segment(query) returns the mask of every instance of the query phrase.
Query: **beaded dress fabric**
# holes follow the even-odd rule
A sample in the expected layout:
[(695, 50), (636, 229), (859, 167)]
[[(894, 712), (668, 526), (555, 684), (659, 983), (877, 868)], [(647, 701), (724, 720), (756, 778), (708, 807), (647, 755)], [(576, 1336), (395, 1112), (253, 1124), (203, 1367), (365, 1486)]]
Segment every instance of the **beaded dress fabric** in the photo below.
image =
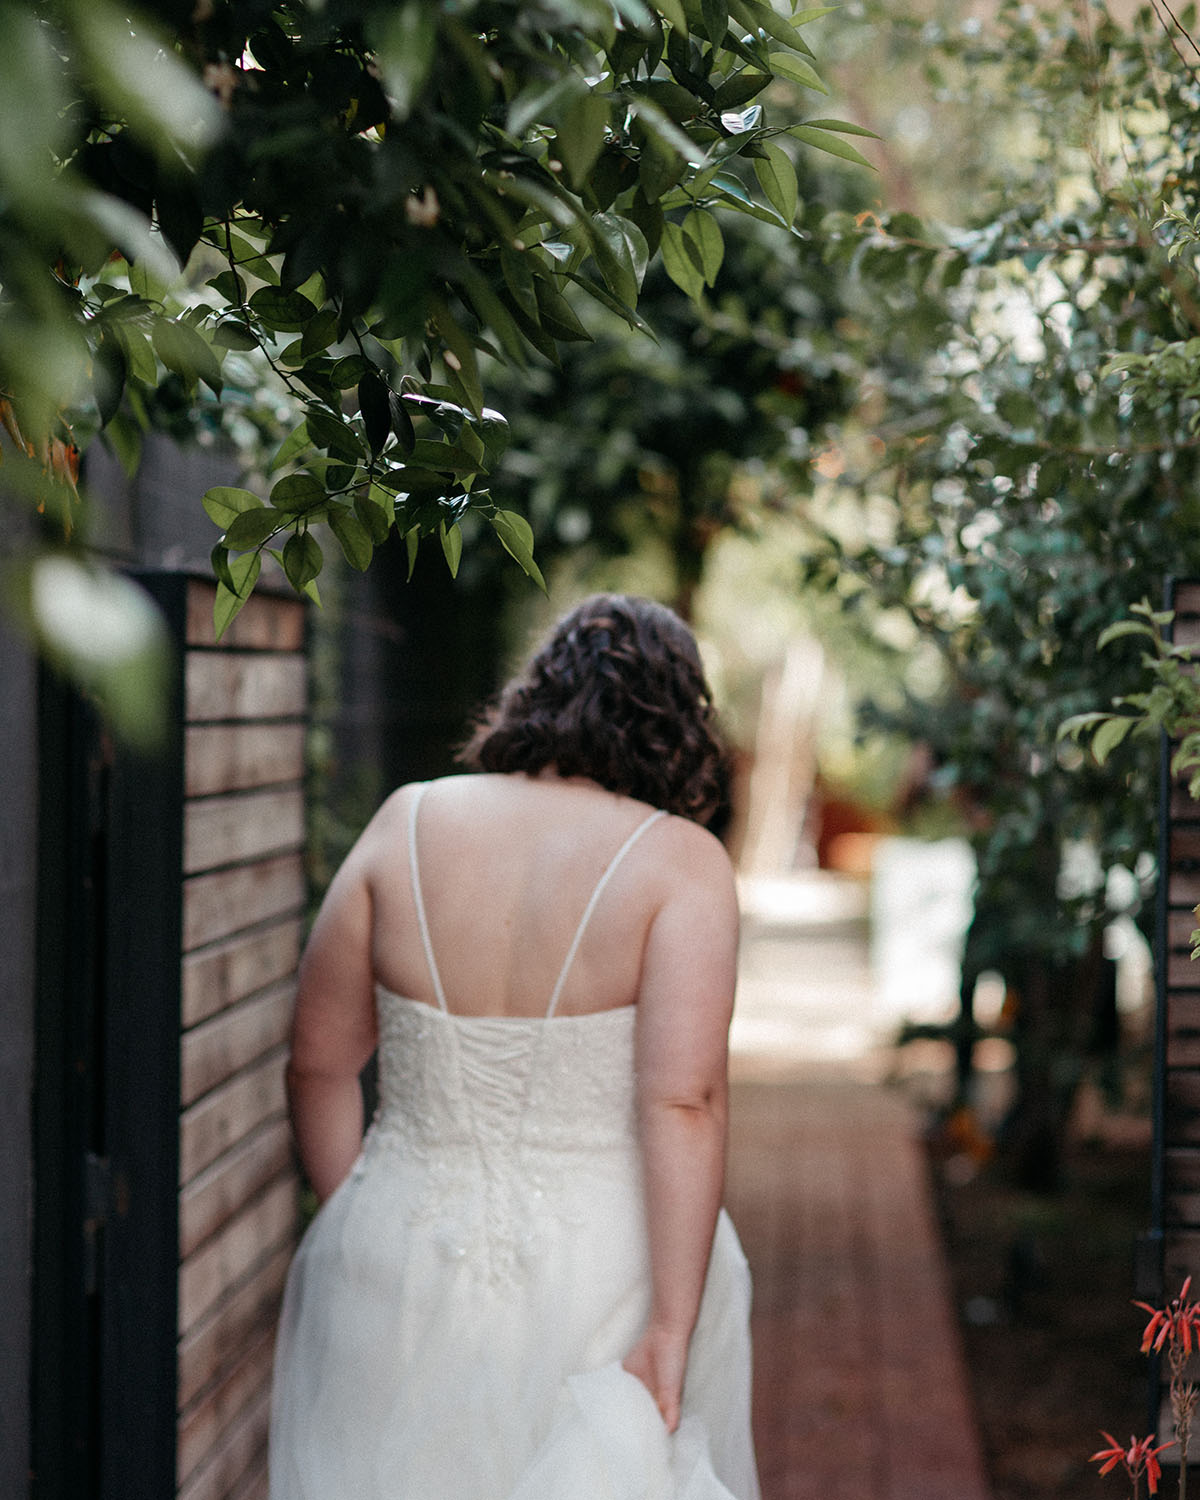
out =
[(690, 1353), (679, 1430), (669, 1436), (646, 1388), (619, 1366), (643, 1329), (650, 1299), (648, 1249), (634, 1109), (634, 1006), (580, 1015), (556, 1015), (559, 995), (592, 911), (627, 851), (659, 814), (643, 822), (615, 856), (589, 901), (543, 1018), (456, 1015), (446, 1005), (421, 902), (415, 836), (418, 795), (413, 804), (409, 848), (418, 915), (438, 1007), (378, 989), (380, 1104), (357, 1163), (311, 1223), (290, 1270), (277, 1344), (271, 1432), (271, 1500), (760, 1500), (750, 1434), (749, 1277), (734, 1228), (721, 1213)]

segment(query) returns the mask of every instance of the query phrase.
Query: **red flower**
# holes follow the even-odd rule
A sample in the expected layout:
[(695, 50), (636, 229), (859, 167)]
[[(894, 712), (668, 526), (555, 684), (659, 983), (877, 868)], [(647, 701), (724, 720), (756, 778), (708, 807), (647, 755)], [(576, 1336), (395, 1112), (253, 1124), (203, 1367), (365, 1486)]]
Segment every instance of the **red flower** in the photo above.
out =
[(1100, 1474), (1105, 1475), (1119, 1464), (1123, 1464), (1131, 1480), (1136, 1481), (1142, 1472), (1146, 1474), (1149, 1493), (1153, 1496), (1157, 1493), (1161, 1470), (1157, 1455), (1166, 1448), (1172, 1446), (1171, 1442), (1153, 1446), (1153, 1434), (1137, 1441), (1131, 1436), (1129, 1448), (1124, 1448), (1110, 1433), (1102, 1432), (1110, 1446), (1093, 1454), (1089, 1461), (1101, 1462)]
[(1194, 1344), (1200, 1342), (1200, 1304), (1186, 1301), (1192, 1279), (1190, 1274), (1183, 1283), (1180, 1294), (1165, 1308), (1157, 1309), (1144, 1302), (1133, 1303), (1151, 1315), (1144, 1332), (1141, 1348), (1143, 1353), (1160, 1352), (1166, 1343), (1179, 1347), (1185, 1355), (1191, 1355)]

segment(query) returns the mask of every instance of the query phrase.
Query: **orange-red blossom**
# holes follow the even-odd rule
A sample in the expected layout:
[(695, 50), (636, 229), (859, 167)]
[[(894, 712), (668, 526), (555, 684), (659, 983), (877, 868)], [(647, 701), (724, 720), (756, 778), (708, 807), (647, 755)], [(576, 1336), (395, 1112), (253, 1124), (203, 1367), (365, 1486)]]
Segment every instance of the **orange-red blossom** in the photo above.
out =
[(1190, 1274), (1185, 1280), (1178, 1296), (1165, 1308), (1154, 1308), (1149, 1303), (1137, 1302), (1133, 1304), (1151, 1315), (1143, 1335), (1141, 1349), (1142, 1353), (1159, 1352), (1168, 1344), (1180, 1348), (1184, 1355), (1191, 1355), (1194, 1345), (1200, 1345), (1200, 1303), (1187, 1301), (1192, 1278)]
[(1131, 1435), (1130, 1444), (1127, 1448), (1121, 1444), (1109, 1433), (1102, 1431), (1110, 1446), (1091, 1455), (1090, 1461), (1101, 1462), (1100, 1474), (1105, 1475), (1119, 1464), (1123, 1464), (1131, 1480), (1136, 1481), (1142, 1472), (1146, 1474), (1149, 1493), (1153, 1497), (1157, 1492), (1162, 1469), (1156, 1456), (1167, 1447), (1174, 1446), (1170, 1441), (1153, 1447), (1153, 1434), (1136, 1441)]

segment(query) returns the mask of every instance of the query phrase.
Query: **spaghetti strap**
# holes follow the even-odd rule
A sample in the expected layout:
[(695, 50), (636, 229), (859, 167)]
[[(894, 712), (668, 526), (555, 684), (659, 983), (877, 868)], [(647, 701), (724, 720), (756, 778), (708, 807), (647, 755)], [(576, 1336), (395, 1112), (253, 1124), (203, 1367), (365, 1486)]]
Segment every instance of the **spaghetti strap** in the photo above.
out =
[(408, 832), (408, 843), (410, 872), (415, 906), (422, 943), (430, 975), (439, 1007), (444, 1014), (449, 1012), (430, 937), (419, 874), (416, 837), (418, 811), (429, 783), (419, 783), (415, 788), (410, 809)]
[(642, 835), (653, 824), (666, 815), (664, 810), (658, 809), (652, 813), (637, 826), (617, 851), (598, 881), (584, 910), (554, 987), (545, 1015), (547, 1021), (554, 1016), (567, 978), (595, 908), (603, 892), (624, 858)]

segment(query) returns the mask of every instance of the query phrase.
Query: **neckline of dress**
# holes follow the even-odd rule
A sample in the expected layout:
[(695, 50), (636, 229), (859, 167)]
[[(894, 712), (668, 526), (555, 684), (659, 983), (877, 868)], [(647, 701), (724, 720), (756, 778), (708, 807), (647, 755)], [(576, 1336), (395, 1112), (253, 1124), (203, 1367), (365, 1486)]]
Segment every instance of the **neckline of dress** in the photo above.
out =
[(471, 1015), (440, 1008), (437, 1004), (401, 994), (376, 980), (375, 991), (403, 1005), (422, 1010), (445, 1020), (465, 1023), (557, 1025), (561, 1023), (584, 1022), (615, 1015), (632, 1015), (637, 1009), (636, 1002), (585, 1013), (566, 1013), (556, 1012), (552, 1015)]

